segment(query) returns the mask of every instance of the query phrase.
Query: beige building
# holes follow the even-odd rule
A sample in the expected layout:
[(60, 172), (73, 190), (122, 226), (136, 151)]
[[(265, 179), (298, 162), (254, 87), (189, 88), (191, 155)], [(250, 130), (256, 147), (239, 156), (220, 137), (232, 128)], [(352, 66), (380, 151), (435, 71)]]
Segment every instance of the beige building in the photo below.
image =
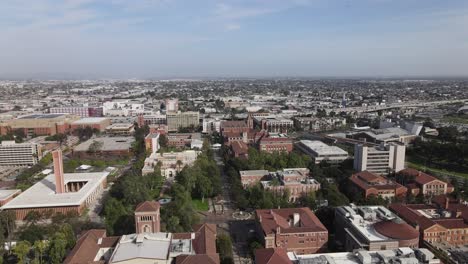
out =
[(181, 171), (185, 166), (189, 166), (193, 164), (197, 158), (199, 151), (191, 150), (187, 150), (180, 152), (156, 153), (153, 152), (149, 157), (145, 159), (145, 164), (142, 170), (142, 175), (145, 175), (154, 172), (155, 167), (159, 164), (161, 165), (161, 175), (167, 178), (171, 178), (175, 177), (177, 172)]
[(381, 175), (387, 174), (390, 172), (398, 172), (404, 169), (405, 163), (405, 154), (406, 148), (404, 144), (400, 143), (393, 142), (386, 145), (382, 144), (378, 146), (371, 146), (363, 144), (359, 144), (355, 145), (354, 158), (354, 169), (358, 171), (369, 171), (369, 172)]
[(49, 136), (61, 133), (62, 134), (67, 133), (70, 129), (70, 125), (72, 122), (80, 119), (80, 117), (78, 116), (66, 114), (35, 114), (33, 115), (24, 116), (16, 119), (8, 120), (0, 123), (0, 134), (6, 134), (9, 132), (17, 130), (22, 130), (26, 136), (30, 137), (35, 136), (45, 135)]
[(194, 127), (198, 127), (199, 125), (199, 112), (183, 112), (179, 111), (177, 112), (169, 112), (166, 114), (168, 129), (170, 131), (176, 131), (180, 128), (193, 126)]
[(3, 141), (0, 146), (0, 166), (30, 166), (36, 164), (42, 157), (42, 147), (40, 144), (32, 143), (15, 143), (15, 141)]

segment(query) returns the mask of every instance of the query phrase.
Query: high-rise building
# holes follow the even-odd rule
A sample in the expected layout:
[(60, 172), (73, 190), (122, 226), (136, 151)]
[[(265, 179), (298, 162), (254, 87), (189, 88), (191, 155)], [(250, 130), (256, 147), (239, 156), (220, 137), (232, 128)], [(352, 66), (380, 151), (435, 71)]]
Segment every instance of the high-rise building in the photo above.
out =
[(395, 142), (392, 142), (385, 145), (383, 144), (376, 146), (371, 146), (364, 144), (359, 144), (355, 145), (354, 158), (354, 169), (358, 171), (369, 171), (369, 172), (382, 175), (387, 174), (390, 172), (398, 172), (404, 169), (405, 161), (405, 151), (406, 149), (404, 144)]
[(193, 127), (197, 128), (200, 124), (199, 123), (199, 112), (189, 111), (191, 112), (183, 112), (177, 111), (179, 112), (173, 112), (169, 113), (169, 111), (166, 115), (168, 128), (169, 131), (178, 131), (179, 128), (189, 127)]
[(3, 141), (0, 146), (0, 166), (30, 166), (36, 164), (42, 157), (42, 146), (38, 144), (34, 143), (15, 143), (15, 141)]
[(178, 99), (173, 99), (167, 98), (165, 101), (166, 112), (177, 112), (179, 108), (178, 107)]

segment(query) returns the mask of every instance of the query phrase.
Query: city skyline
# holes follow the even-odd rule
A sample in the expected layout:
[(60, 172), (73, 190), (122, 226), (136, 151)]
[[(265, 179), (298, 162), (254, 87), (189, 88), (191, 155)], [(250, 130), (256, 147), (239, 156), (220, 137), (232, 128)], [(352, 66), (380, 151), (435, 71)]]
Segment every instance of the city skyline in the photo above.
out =
[(30, 1), (18, 0), (0, 3), (1, 14), (0, 25), (4, 40), (0, 44), (0, 78), (77, 79), (111, 78), (220, 77), (324, 77), (461, 76), (466, 76), (464, 69), (468, 68), (468, 40), (463, 30), (468, 21), (468, 4), (463, 1), (401, 1), (372, 0), (354, 1), (293, 0), (285, 1), (199, 1), (187, 3), (175, 0), (100, 1), (94, 0), (73, 0), (57, 2), (50, 0)]

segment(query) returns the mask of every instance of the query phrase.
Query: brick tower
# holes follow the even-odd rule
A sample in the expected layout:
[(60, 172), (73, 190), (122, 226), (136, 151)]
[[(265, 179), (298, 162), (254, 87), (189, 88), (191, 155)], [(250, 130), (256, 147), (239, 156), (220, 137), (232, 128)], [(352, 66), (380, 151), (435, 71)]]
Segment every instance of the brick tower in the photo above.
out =
[(146, 201), (141, 203), (136, 207), (135, 214), (135, 225), (137, 234), (144, 233), (155, 233), (160, 232), (160, 203), (156, 201)]

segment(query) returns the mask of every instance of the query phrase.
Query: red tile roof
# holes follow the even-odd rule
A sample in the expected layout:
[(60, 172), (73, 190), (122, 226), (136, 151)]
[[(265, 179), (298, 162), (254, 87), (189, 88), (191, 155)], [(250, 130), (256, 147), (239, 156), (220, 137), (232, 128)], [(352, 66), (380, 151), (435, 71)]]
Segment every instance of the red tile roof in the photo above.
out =
[[(266, 235), (276, 233), (278, 227), (281, 233), (288, 233), (311, 232), (329, 232), (325, 227), (310, 209), (306, 207), (302, 208), (292, 208), (274, 209), (256, 210), (257, 220), (258, 218), (263, 230)], [(298, 213), (300, 218), (300, 226), (291, 226), (290, 223), (295, 213)]]
[(156, 201), (145, 201), (139, 204), (138, 204), (135, 210), (135, 212), (152, 212), (156, 211), (160, 209), (160, 203)]
[(72, 264), (95, 263), (104, 263), (100, 261), (94, 261), (94, 260), (100, 248), (111, 248), (115, 246), (121, 237), (106, 237), (106, 231), (99, 229), (93, 229), (87, 231), (80, 236), (74, 248), (70, 252), (67, 257), (64, 261), (65, 264)]
[(255, 263), (258, 264), (292, 264), (292, 262), (287, 255), (286, 249), (282, 248), (269, 248), (263, 249), (265, 248), (261, 249), (257, 249), (255, 252)]
[(398, 172), (403, 175), (410, 176), (414, 177), (414, 181), (419, 184), (422, 185), (426, 184), (433, 181), (438, 180), (438, 179), (433, 176), (430, 175), (412, 168), (408, 168)]

